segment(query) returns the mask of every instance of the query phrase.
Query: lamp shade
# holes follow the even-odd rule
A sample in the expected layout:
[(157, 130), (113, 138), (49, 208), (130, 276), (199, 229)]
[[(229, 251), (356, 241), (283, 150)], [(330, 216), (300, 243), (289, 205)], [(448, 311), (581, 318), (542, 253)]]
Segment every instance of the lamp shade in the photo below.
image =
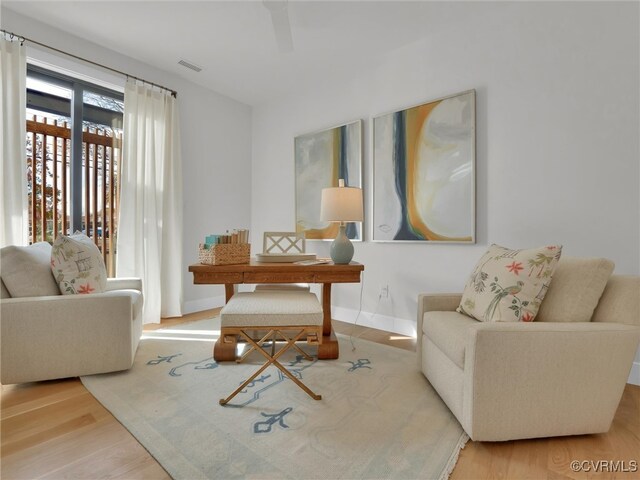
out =
[(345, 222), (362, 221), (363, 217), (363, 204), (362, 189), (353, 187), (332, 187), (322, 189), (321, 198), (320, 219), (324, 221), (338, 221)]

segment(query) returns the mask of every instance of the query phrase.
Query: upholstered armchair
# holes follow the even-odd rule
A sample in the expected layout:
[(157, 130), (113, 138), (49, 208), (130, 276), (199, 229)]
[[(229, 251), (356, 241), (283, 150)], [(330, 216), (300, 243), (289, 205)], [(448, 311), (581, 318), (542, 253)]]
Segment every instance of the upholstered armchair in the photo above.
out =
[[(142, 287), (140, 279), (132, 278), (107, 279), (105, 292), (100, 293), (61, 295), (51, 273), (50, 260), (51, 246), (43, 242), (22, 249), (19, 256), (14, 255), (16, 247), (5, 247), (0, 252), (2, 256), (2, 291), (0, 325), (0, 380), (2, 384), (20, 383), (102, 373), (131, 368), (142, 331)], [(6, 282), (10, 275), (12, 288)], [(29, 275), (26, 283), (24, 275)]]
[[(418, 366), (473, 440), (494, 441), (607, 432), (610, 427), (627, 381), (640, 338), (640, 277), (614, 275), (607, 279), (611, 271), (607, 271), (603, 284), (606, 288), (594, 288), (598, 265), (608, 262), (603, 259), (561, 258), (538, 315), (542, 321), (528, 322), (481, 322), (455, 311), (462, 297), (457, 294), (423, 294), (418, 297)], [(589, 312), (585, 320), (579, 321), (575, 313), (586, 308)]]

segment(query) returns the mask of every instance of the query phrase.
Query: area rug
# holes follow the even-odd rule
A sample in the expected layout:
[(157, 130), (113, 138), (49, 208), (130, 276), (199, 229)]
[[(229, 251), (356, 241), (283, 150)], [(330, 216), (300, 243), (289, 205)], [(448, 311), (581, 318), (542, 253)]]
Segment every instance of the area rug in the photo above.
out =
[(289, 479), (446, 479), (455, 465), (459, 451), (468, 439), (460, 425), (417, 368), (414, 353), (357, 339), (353, 350), (348, 337), (340, 337), (340, 359), (308, 361), (294, 351), (280, 361), (314, 391), (322, 395), (322, 400), (315, 401), (272, 365), (224, 408), (218, 403), (254, 372), (262, 357), (248, 357), (248, 363), (216, 362), (212, 359), (212, 344), (219, 334), (219, 322), (216, 318), (145, 333), (139, 347), (133, 368), (125, 372), (81, 377), (83, 384), (137, 439), (174, 479), (229, 479), (234, 478)]

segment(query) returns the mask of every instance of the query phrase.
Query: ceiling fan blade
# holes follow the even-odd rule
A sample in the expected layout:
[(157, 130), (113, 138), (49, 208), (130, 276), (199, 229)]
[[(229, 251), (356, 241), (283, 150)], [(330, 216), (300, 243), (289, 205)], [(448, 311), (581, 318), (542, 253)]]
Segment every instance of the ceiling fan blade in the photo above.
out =
[(293, 44), (288, 12), (288, 0), (263, 0), (264, 6), (268, 9), (270, 13), (278, 50), (282, 53), (289, 53), (293, 51)]

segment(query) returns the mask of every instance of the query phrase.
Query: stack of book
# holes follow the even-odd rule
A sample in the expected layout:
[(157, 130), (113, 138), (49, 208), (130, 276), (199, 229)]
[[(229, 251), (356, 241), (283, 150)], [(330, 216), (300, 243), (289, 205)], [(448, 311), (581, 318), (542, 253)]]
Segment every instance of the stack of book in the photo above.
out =
[(199, 257), (200, 263), (214, 265), (238, 264), (249, 263), (250, 257), (249, 231), (245, 229), (238, 229), (224, 234), (217, 234), (207, 235), (204, 243), (199, 244)]
[(224, 234), (212, 234), (206, 236), (204, 244), (205, 248), (209, 248), (213, 245), (226, 244), (248, 244), (249, 234), (249, 230), (245, 229), (234, 229), (231, 233), (228, 231)]

